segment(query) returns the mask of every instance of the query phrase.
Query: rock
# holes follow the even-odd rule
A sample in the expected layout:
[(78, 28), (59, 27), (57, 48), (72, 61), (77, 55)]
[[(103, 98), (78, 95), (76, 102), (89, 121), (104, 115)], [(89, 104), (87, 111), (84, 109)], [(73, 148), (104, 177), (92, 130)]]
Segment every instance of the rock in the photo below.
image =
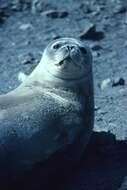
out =
[(102, 10), (104, 10), (104, 6), (96, 6), (96, 7), (92, 13), (91, 16), (95, 16), (100, 15)]
[(97, 44), (95, 45), (91, 45), (91, 47), (90, 47), (93, 51), (97, 51), (102, 49), (103, 48), (99, 45)]
[(96, 111), (100, 110), (100, 107), (96, 105), (95, 104), (94, 111)]
[(42, 16), (45, 15), (48, 17), (53, 18), (53, 19), (56, 18), (63, 18), (68, 16), (68, 12), (66, 11), (60, 11), (56, 10), (56, 8), (50, 4), (40, 0), (33, 0), (32, 3), (31, 10), (33, 14), (41, 13)]
[(9, 15), (6, 10), (6, 8), (0, 8), (0, 24), (3, 24), (5, 22)]
[(121, 85), (123, 85), (121, 86), (125, 85), (125, 80), (122, 78), (118, 78), (120, 77), (113, 79), (112, 83), (112, 87), (118, 86)]
[(32, 24), (28, 23), (20, 25), (19, 29), (25, 31), (25, 30), (33, 28)]
[(55, 40), (61, 37), (62, 36), (60, 36), (56, 34), (55, 33), (52, 37), (53, 40)]
[(39, 12), (42, 12), (44, 8), (44, 2), (37, 0), (33, 0), (32, 3), (31, 10), (33, 14), (35, 14)]
[(112, 79), (108, 78), (104, 80), (103, 80), (100, 85), (101, 90), (103, 90), (107, 87), (108, 87), (111, 82), (111, 80)]
[(86, 40), (94, 40), (92, 41), (100, 40), (104, 38), (104, 32), (100, 31), (96, 31), (96, 25), (91, 23), (89, 24), (85, 27), (85, 29), (79, 36), (81, 40), (85, 39)]
[(88, 2), (84, 2), (80, 4), (79, 9), (80, 9), (84, 12), (83, 13), (87, 14), (92, 12), (92, 10), (89, 3)]
[(31, 12), (34, 14), (41, 13), (50, 9), (54, 9), (54, 7), (50, 4), (44, 1), (38, 0), (32, 0), (31, 8)]
[(102, 116), (108, 113), (108, 112), (102, 109), (100, 109), (96, 112), (100, 115), (101, 113)]
[(68, 12), (66, 11), (61, 11), (53, 10), (49, 10), (44, 12), (40, 15), (45, 15), (50, 18), (54, 19), (59, 18), (64, 18), (68, 16)]
[(92, 2), (86, 1), (82, 1), (84, 2), (80, 4), (79, 9), (81, 9), (84, 14), (86, 15), (86, 14), (90, 16), (99, 15), (101, 11), (102, 10), (103, 10), (105, 6), (104, 5), (100, 5), (91, 1)]
[(12, 0), (10, 4), (11, 8), (11, 10), (16, 11), (21, 11), (29, 9), (31, 6), (31, 0)]
[(13, 0), (11, 3), (11, 9), (15, 11), (21, 11), (22, 10), (22, 6), (21, 5), (20, 0)]
[(56, 34), (58, 33), (53, 32), (52, 31), (51, 36), (53, 40), (60, 38), (60, 35)]
[(27, 75), (22, 72), (19, 72), (18, 76), (18, 80), (21, 82), (24, 82), (26, 80), (27, 76)]
[(127, 11), (127, 3), (123, 3), (125, 2), (121, 3), (123, 2), (116, 4), (115, 8), (113, 12), (115, 14), (119, 14), (126, 13)]
[(100, 57), (100, 53), (96, 51), (93, 51), (92, 54), (94, 57)]
[(35, 61), (35, 59), (32, 53), (28, 53), (28, 54), (20, 56), (19, 59), (19, 61), (22, 62), (20, 63), (25, 65), (28, 64), (33, 64)]

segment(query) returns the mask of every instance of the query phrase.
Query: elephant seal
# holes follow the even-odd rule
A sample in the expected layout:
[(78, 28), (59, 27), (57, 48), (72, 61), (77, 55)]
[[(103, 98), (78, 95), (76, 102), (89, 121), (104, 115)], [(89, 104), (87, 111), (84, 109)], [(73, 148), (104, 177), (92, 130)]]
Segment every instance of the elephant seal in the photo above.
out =
[(49, 158), (55, 153), (64, 151), (67, 158), (78, 160), (82, 154), (92, 132), (94, 116), (93, 80), (92, 67), (92, 56), (90, 50), (79, 40), (71, 38), (61, 38), (49, 43), (49, 44), (44, 51), (41, 61), (31, 74), (27, 77), (21, 85), (12, 91), (6, 94), (0, 95), (0, 175), (3, 176), (9, 175), (14, 176), (21, 174), (32, 169), (37, 164), (43, 162)]

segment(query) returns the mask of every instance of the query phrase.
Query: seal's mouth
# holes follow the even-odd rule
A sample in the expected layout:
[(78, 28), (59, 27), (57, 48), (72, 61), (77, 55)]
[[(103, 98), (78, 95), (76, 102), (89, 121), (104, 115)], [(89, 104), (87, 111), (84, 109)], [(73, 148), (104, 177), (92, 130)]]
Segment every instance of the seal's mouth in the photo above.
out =
[(63, 80), (77, 80), (83, 78), (84, 78), (84, 68), (81, 66), (83, 65), (78, 63), (80, 62), (76, 62), (76, 60), (72, 58), (74, 57), (69, 56), (64, 58), (61, 61), (57, 62), (52, 65), (50, 66), (52, 67), (48, 67), (48, 73), (49, 73), (55, 77)]
[(55, 64), (55, 65), (59, 67), (60, 66), (64, 64), (64, 61), (65, 59), (61, 61), (60, 62)]
[(71, 63), (72, 64), (76, 66), (76, 67), (80, 67), (74, 62), (74, 59), (73, 61), (71, 57), (67, 57), (65, 58), (58, 63), (55, 64), (55, 66), (59, 67), (67, 65)]
[(58, 63), (54, 64), (57, 66), (61, 66), (66, 64), (70, 64), (68, 63), (73, 61), (72, 60), (70, 57), (67, 57), (65, 58)]

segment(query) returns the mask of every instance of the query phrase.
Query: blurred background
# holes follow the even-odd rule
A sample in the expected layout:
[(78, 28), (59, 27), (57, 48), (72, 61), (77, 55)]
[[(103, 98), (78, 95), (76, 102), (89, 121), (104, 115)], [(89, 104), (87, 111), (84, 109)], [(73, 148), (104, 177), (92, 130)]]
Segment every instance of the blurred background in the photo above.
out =
[(55, 185), (55, 189), (78, 190), (127, 190), (127, 112), (127, 0), (57, 0), (0, 0), (0, 94), (7, 92), (15, 88), (19, 85), (18, 74), (21, 71), (28, 75), (36, 66), (39, 62), (44, 49), (47, 44), (54, 39), (62, 37), (74, 37), (81, 40), (90, 47), (93, 55), (93, 69), (95, 92), (95, 122), (94, 133), (90, 143), (87, 149), (82, 162), (77, 172), (70, 177), (68, 181), (60, 179)]

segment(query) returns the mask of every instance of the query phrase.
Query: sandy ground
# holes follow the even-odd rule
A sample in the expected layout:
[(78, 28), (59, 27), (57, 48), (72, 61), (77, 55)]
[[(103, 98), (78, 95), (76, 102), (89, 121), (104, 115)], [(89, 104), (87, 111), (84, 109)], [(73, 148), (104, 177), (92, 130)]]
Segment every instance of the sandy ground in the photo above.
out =
[(44, 47), (52, 40), (61, 37), (72, 37), (81, 38), (82, 41), (91, 47), (93, 54), (93, 69), (95, 89), (95, 122), (94, 133), (90, 143), (83, 157), (79, 167), (71, 175), (58, 179), (53, 183), (51, 188), (56, 189), (65, 190), (127, 190), (127, 106), (127, 0), (94, 0), (88, 1), (78, 0), (39, 0), (25, 0), (19, 1), (13, 0), (0, 0), (0, 94), (10, 91), (19, 85), (18, 77), (18, 73), (22, 71), (28, 74), (35, 68), (41, 57)]

